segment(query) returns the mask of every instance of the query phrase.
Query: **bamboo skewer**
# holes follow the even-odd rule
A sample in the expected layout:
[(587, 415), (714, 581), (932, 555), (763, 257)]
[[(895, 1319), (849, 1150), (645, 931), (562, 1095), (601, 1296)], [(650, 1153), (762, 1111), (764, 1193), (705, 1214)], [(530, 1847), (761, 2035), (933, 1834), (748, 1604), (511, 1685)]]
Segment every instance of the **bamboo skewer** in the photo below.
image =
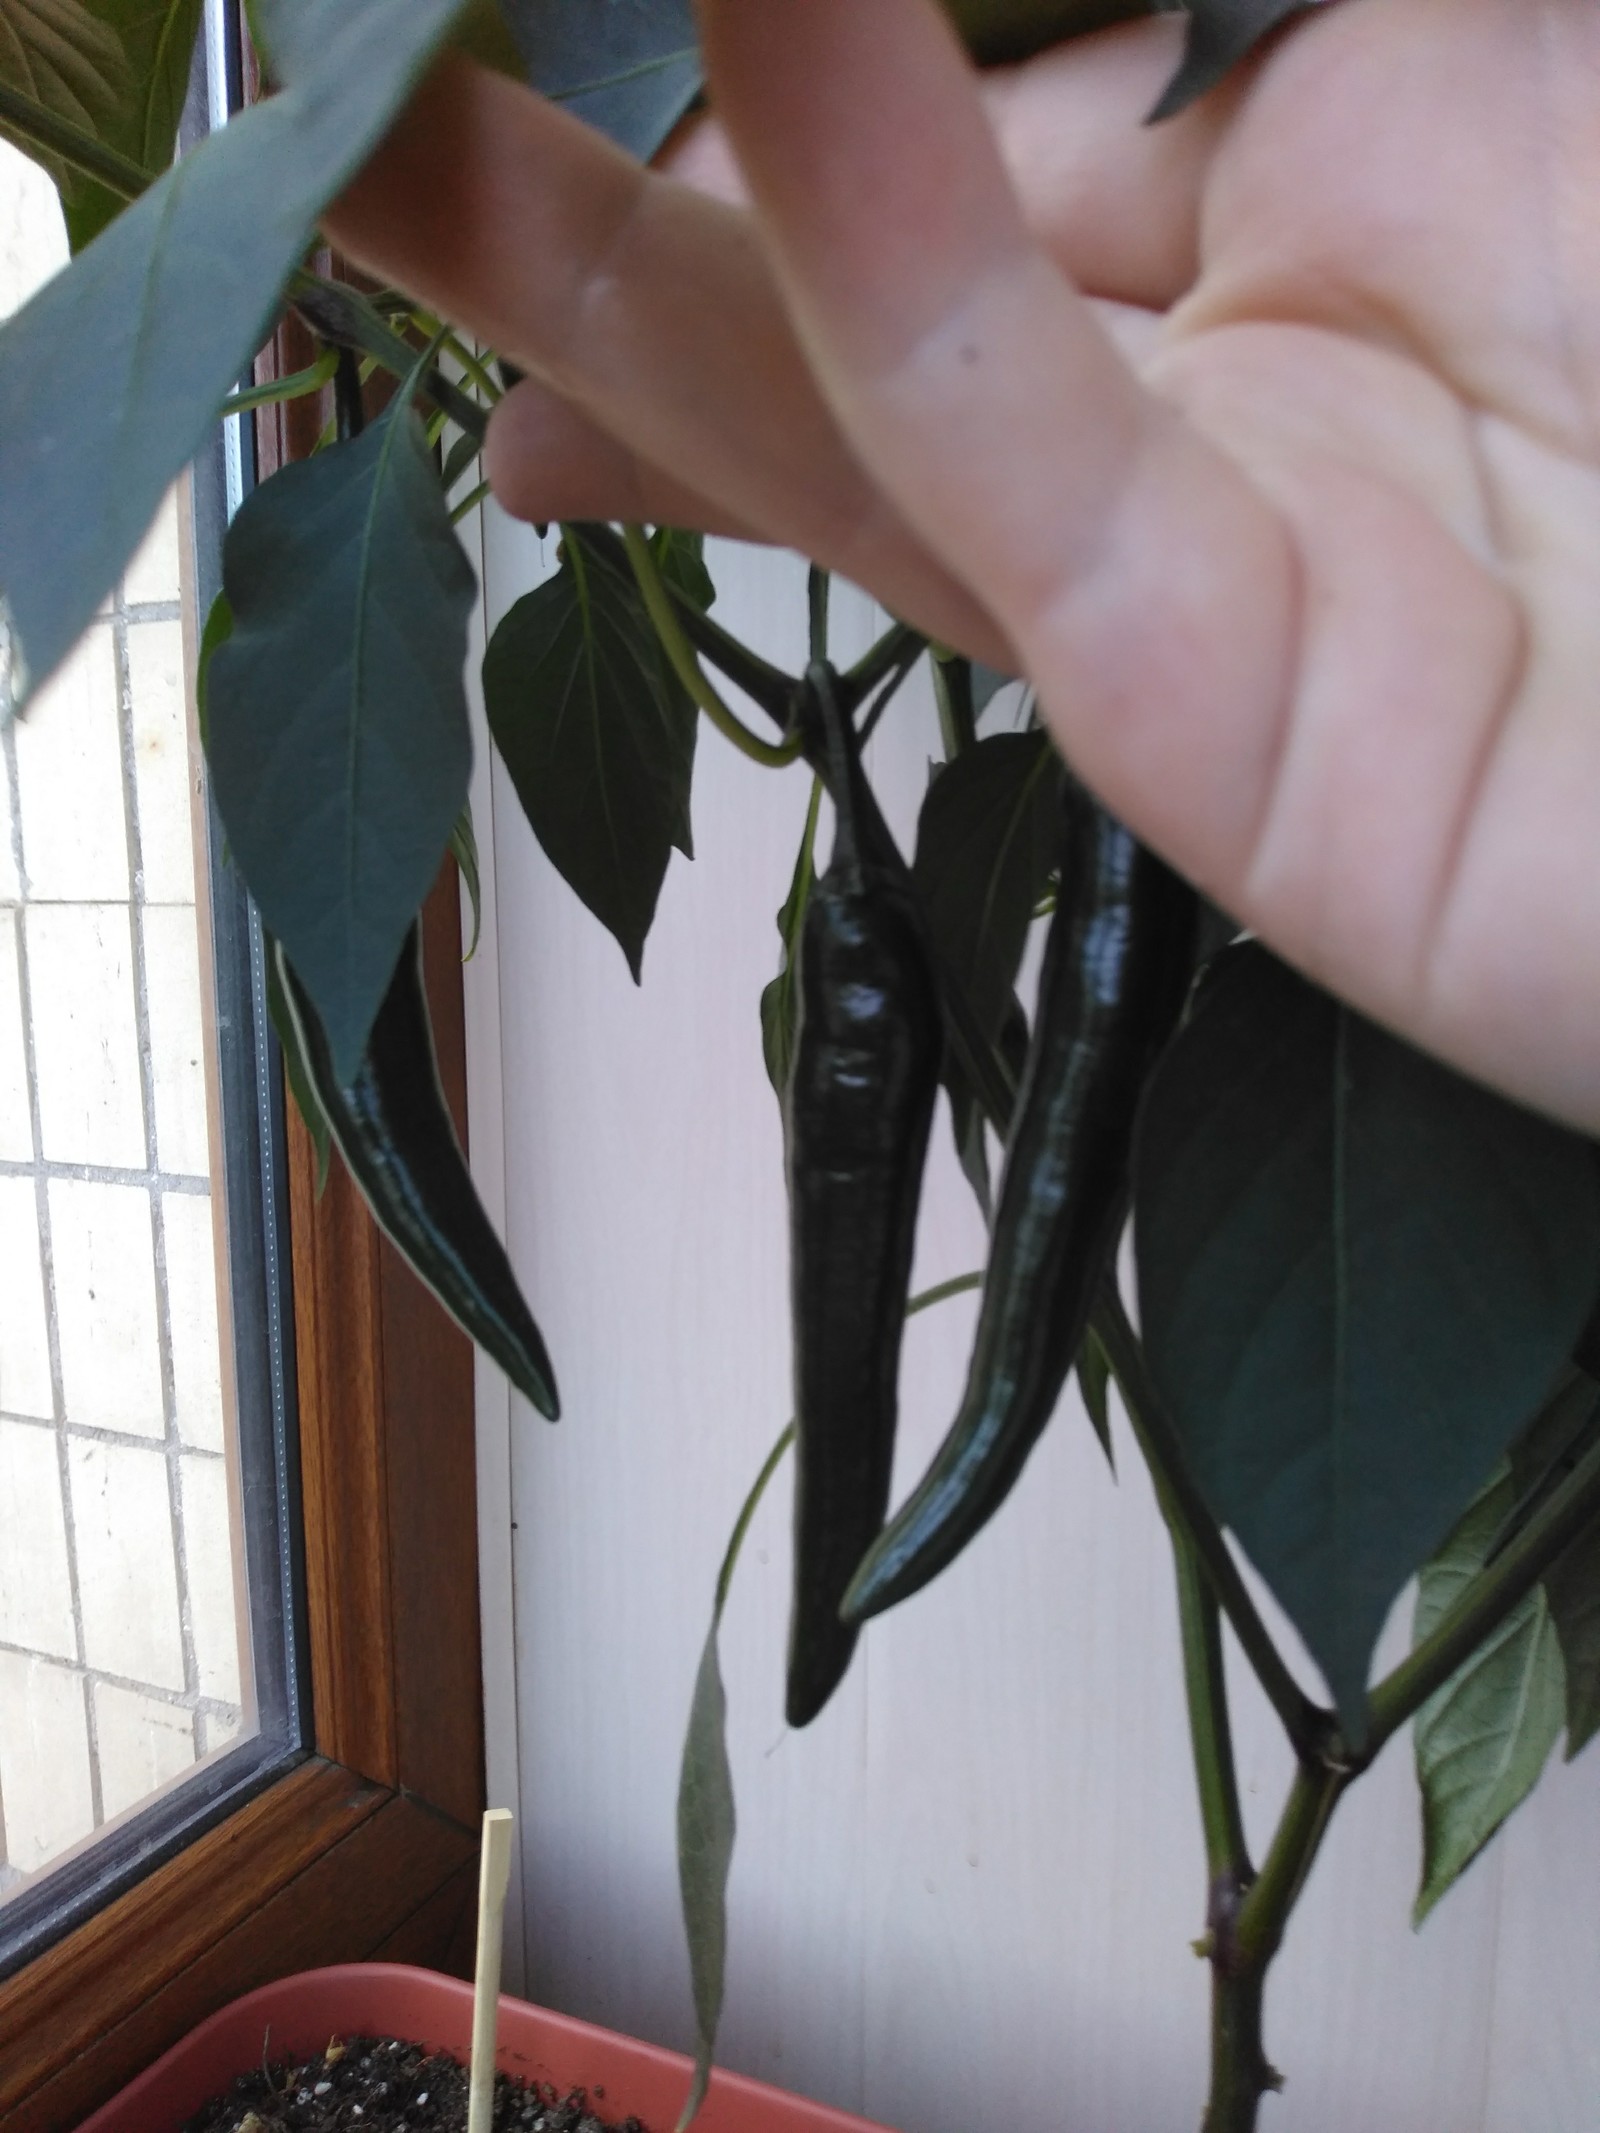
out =
[(498, 2005), (502, 1955), (503, 1918), (509, 1879), (513, 1817), (507, 1809), (489, 1809), (483, 1816), (480, 1862), (479, 1898), (467, 2133), (490, 2133), (493, 2107)]

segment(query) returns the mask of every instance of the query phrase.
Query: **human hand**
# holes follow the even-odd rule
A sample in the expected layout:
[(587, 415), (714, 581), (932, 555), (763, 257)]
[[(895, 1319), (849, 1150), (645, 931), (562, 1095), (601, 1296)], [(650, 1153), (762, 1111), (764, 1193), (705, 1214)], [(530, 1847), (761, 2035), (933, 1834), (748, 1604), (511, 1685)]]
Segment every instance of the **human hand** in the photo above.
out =
[[(443, 67), (330, 221), (344, 246), (530, 368), (491, 426), (491, 472), (503, 501), (524, 515), (656, 518), (788, 543), (864, 584), (907, 620), (1029, 674), (1064, 752), (1110, 807), (1232, 913), (1308, 974), (1467, 1071), (1588, 1128), (1600, 1128), (1600, 871), (1589, 863), (1600, 805), (1600, 262), (1588, 203), (1600, 197), (1600, 22), (1587, 0), (1355, 0), (1298, 22), (1247, 74), (1165, 129), (1137, 126), (1177, 57), (1170, 19), (1104, 34), (980, 86), (927, 0), (705, 0), (712, 89), (754, 209), (642, 172), (552, 108), (458, 62)], [(704, 182), (716, 152), (698, 149), (685, 167)]]

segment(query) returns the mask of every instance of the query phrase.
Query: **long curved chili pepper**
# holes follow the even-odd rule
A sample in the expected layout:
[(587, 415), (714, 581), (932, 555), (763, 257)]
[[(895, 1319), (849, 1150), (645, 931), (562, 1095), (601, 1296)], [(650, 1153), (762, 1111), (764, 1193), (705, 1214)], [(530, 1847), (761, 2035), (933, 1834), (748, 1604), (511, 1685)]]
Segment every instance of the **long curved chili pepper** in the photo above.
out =
[(340, 1082), (320, 1020), (280, 946), (273, 948), (309, 1080), (349, 1171), (372, 1213), (415, 1272), (456, 1320), (504, 1370), (514, 1386), (551, 1421), (560, 1414), (556, 1384), (545, 1344), (521, 1294), (503, 1246), (478, 1199), (440, 1086), (422, 978), (419, 928), (413, 925), (373, 1025), (360, 1068), (352, 1081)]
[(838, 1607), (849, 1578), (887, 1513), (897, 1412), (898, 1367), (921, 1182), (942, 1056), (941, 1014), (914, 907), (899, 886), (863, 857), (857, 838), (860, 770), (824, 677), (812, 676), (830, 729), (828, 754), (837, 825), (831, 860), (810, 891), (798, 952), (798, 1021), (785, 1112), (790, 1209), (796, 1436), (795, 1557), (786, 1700), (788, 1721), (802, 1727), (820, 1712), (847, 1669), (858, 1632), (841, 1621)]
[(845, 1620), (857, 1623), (911, 1595), (949, 1564), (1000, 1507), (1055, 1408), (1120, 1229), (1136, 1111), (1147, 1074), (1180, 1015), (1191, 969), (1194, 893), (1070, 779), (1064, 801), (1061, 886), (1045, 954), (1035, 1025), (1000, 1185), (989, 1261), (966, 1392), (955, 1422), (925, 1476), (862, 1560), (843, 1600)]

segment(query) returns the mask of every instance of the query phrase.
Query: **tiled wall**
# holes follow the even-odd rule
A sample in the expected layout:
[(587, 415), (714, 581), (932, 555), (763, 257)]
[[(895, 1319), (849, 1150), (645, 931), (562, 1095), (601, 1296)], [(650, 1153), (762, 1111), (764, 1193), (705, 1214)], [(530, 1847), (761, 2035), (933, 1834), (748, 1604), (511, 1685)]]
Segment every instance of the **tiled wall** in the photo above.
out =
[[(243, 1702), (221, 1379), (194, 852), (193, 783), (185, 698), (177, 504), (170, 498), (115, 597), (61, 673), (0, 739), (0, 1892), (235, 1736)], [(0, 142), (0, 316), (56, 265), (64, 248), (52, 192), (31, 167)]]

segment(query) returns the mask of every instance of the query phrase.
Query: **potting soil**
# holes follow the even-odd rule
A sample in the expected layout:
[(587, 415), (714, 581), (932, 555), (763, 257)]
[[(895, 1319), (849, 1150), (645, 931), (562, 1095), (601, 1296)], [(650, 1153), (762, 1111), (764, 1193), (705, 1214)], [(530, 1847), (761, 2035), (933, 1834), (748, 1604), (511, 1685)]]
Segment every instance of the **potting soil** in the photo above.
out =
[[(227, 2093), (211, 2100), (183, 2127), (183, 2133), (420, 2133), (462, 2133), (467, 2121), (469, 2081), (466, 2068), (452, 2057), (401, 2041), (358, 2037), (333, 2040), (316, 2058), (268, 2060), (265, 2044), (260, 2067), (237, 2077)], [(493, 2133), (647, 2133), (632, 2116), (612, 2125), (599, 2114), (604, 2092), (560, 2094), (501, 2073), (496, 2075)]]

